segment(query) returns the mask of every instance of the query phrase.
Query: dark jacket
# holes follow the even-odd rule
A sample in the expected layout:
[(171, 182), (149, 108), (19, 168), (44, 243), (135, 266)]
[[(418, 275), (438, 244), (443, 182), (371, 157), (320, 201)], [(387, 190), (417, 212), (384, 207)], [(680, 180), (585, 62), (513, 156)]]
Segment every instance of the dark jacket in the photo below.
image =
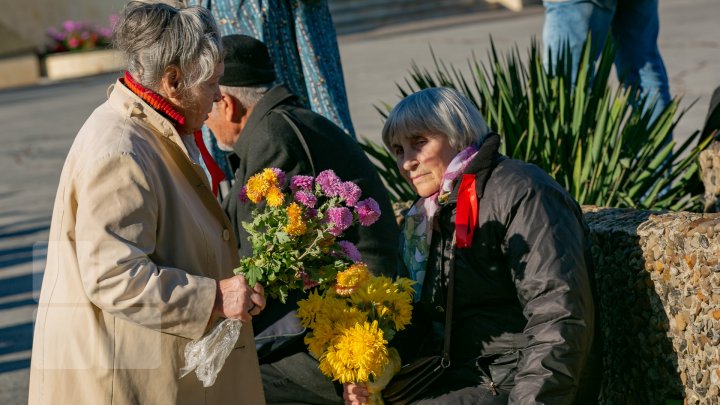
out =
[[(363, 190), (362, 199), (372, 197), (379, 203), (382, 214), (380, 219), (370, 227), (354, 227), (346, 231), (343, 238), (356, 244), (370, 270), (375, 273), (392, 274), (395, 269), (394, 262), (397, 255), (397, 244), (398, 230), (387, 193), (374, 167), (357, 143), (335, 124), (318, 114), (296, 104), (296, 97), (289, 92), (285, 86), (281, 85), (269, 90), (253, 109), (234, 149), (236, 156), (230, 159), (234, 164), (235, 181), (227, 199), (223, 201), (223, 207), (230, 218), (237, 237), (241, 257), (252, 254), (251, 245), (248, 241), (248, 234), (241, 225), (243, 221), (251, 221), (252, 204), (243, 204), (238, 201), (237, 195), (250, 177), (268, 167), (276, 167), (286, 172), (289, 178), (296, 174), (315, 175), (326, 169), (331, 169), (344, 181), (353, 181)], [(294, 293), (285, 305), (271, 300), (261, 315), (253, 319), (261, 361), (266, 357), (268, 348), (261, 349), (264, 339), (275, 344), (275, 349), (281, 342), (275, 337), (300, 334), (304, 331), (291, 313), (296, 307), (296, 302), (304, 294)], [(284, 112), (301, 133), (310, 154), (309, 158), (301, 141), (283, 114)], [(276, 322), (285, 316), (282, 322)]]
[[(449, 259), (454, 255), (455, 282), (451, 357), (453, 366), (475, 371), (482, 382), (493, 383), (510, 394), (510, 403), (525, 404), (535, 403), (554, 404), (571, 403), (580, 383), (580, 377), (590, 355), (596, 323), (590, 272), (591, 261), (586, 228), (579, 205), (553, 179), (536, 166), (500, 156), (497, 152), (499, 137), (491, 135), (466, 170), (465, 174), (475, 174), (479, 206), (478, 223), (470, 248), (459, 249), (452, 246), (458, 188), (454, 190), (447, 204), (441, 208), (432, 240), (425, 279), (416, 318), (430, 319), (437, 325), (444, 325)], [(441, 352), (442, 335), (437, 331), (431, 351)]]

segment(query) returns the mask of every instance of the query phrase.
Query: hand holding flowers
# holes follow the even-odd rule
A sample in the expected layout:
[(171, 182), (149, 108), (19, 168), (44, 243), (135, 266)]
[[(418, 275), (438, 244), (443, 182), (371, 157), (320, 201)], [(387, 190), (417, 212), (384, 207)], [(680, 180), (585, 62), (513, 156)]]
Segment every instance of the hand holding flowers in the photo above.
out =
[(401, 365), (397, 352), (386, 346), (396, 333), (410, 323), (412, 312), (413, 281), (404, 277), (394, 281), (386, 277), (372, 276), (364, 264), (359, 263), (337, 274), (335, 286), (321, 294), (314, 292), (305, 300), (299, 302), (298, 314), (302, 324), (313, 330), (304, 338), (309, 350), (320, 362), (320, 370), (327, 376), (342, 383), (366, 383), (372, 400), (382, 404), (379, 393)]
[[(250, 178), (240, 194), (240, 202), (258, 204), (257, 208), (252, 211), (253, 220), (242, 224), (250, 235), (249, 240), (252, 245), (252, 255), (242, 258), (234, 273), (243, 275), (250, 286), (255, 286), (250, 298), (261, 309), (265, 300), (255, 296), (264, 288), (264, 293), (285, 303), (289, 290), (319, 286), (326, 289), (335, 279), (336, 273), (362, 261), (361, 254), (351, 242), (338, 240), (346, 229), (357, 223), (363, 226), (371, 226), (380, 216), (379, 205), (371, 198), (359, 202), (361, 191), (353, 182), (342, 182), (332, 170), (323, 171), (315, 178), (308, 176), (295, 176), (290, 179), (290, 195), (283, 193), (287, 175), (277, 168), (267, 168)], [(181, 371), (182, 376), (194, 370), (205, 387), (211, 386), (238, 338), (241, 324), (238, 320), (227, 319), (214, 327), (212, 331), (199, 340), (191, 342), (185, 347), (186, 365)], [(246, 311), (251, 315), (258, 315), (254, 306)], [(241, 319), (249, 317), (242, 313), (237, 315)]]

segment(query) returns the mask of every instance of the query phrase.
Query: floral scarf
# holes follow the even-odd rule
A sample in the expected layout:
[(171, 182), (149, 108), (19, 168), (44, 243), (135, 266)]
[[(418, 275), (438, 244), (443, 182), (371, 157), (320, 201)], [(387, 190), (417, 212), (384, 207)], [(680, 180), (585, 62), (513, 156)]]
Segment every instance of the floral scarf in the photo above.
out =
[(433, 220), (442, 205), (446, 204), (456, 182), (467, 166), (477, 154), (479, 147), (472, 145), (457, 154), (450, 163), (443, 176), (440, 190), (431, 196), (419, 199), (410, 209), (405, 217), (402, 235), (402, 249), (403, 261), (409, 272), (409, 277), (416, 282), (414, 300), (419, 301), (426, 272), (426, 268), (433, 229)]

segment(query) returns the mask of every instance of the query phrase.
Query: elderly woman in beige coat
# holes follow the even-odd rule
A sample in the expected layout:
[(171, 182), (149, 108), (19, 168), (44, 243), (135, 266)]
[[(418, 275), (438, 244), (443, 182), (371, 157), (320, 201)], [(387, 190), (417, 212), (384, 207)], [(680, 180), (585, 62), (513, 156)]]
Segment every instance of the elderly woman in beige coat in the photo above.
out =
[[(35, 404), (260, 404), (264, 402), (250, 319), (266, 305), (261, 287), (250, 288), (243, 277), (231, 273), (238, 260), (233, 232), (201, 169), (193, 133), (199, 129), (220, 94), (217, 82), (224, 71), (221, 41), (211, 15), (203, 8), (176, 9), (162, 4), (129, 3), (115, 29), (115, 45), (127, 55), (128, 71), (111, 87), (108, 100), (93, 112), (73, 142), (62, 172), (52, 217), (47, 262), (37, 315), (32, 356), (29, 403)], [(212, 387), (205, 389), (194, 374), (178, 379), (179, 370), (184, 364), (184, 348), (189, 341), (200, 338), (220, 317), (246, 321), (237, 344)]]

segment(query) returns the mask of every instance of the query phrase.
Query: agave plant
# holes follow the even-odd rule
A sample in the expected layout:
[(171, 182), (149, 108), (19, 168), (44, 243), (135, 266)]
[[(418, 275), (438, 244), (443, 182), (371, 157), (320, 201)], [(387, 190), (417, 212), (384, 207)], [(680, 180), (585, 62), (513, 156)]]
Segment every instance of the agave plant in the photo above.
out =
[[(704, 141), (692, 147), (699, 135), (699, 130), (692, 134), (678, 148), (670, 139), (670, 135), (684, 112), (678, 113), (678, 99), (674, 100), (653, 116), (653, 100), (649, 100), (637, 90), (620, 86), (612, 89), (609, 83), (615, 51), (610, 39), (594, 62), (589, 47), (587, 42), (574, 79), (568, 48), (562, 49), (555, 65), (544, 66), (537, 41), (532, 41), (527, 62), (522, 61), (517, 46), (501, 57), (491, 39), (488, 63), (479, 63), (474, 54), (468, 63), (473, 77), (468, 81), (458, 69), (439, 60), (433, 53), (434, 69), (432, 73), (414, 63), (404, 85), (397, 85), (403, 97), (421, 89), (440, 86), (454, 88), (465, 94), (482, 112), (488, 123), (503, 139), (503, 153), (539, 166), (550, 174), (582, 204), (650, 209), (697, 210), (702, 209), (701, 184), (698, 174), (697, 157), (710, 141)], [(378, 144), (365, 140), (362, 147), (374, 158), (395, 200), (414, 199), (412, 190), (395, 184), (400, 178), (392, 157)], [(385, 116), (386, 111), (376, 108)]]

